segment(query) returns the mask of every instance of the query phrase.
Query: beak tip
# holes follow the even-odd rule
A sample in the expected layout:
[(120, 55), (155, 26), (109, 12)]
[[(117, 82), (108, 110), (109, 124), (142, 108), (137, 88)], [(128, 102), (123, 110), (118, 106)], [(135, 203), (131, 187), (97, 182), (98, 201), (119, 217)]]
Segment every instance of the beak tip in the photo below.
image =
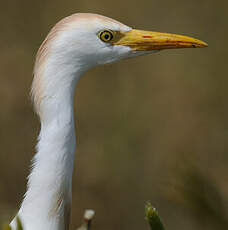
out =
[(208, 47), (208, 44), (205, 42), (201, 41), (196, 45), (197, 44), (192, 45), (197, 48), (204, 48)]
[(208, 47), (208, 44), (206, 43), (204, 43), (204, 47)]

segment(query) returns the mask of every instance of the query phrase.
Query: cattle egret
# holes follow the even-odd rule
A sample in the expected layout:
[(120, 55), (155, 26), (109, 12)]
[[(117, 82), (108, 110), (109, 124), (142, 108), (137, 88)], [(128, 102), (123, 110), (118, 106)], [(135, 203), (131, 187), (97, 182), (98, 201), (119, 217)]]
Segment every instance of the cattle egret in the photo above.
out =
[[(77, 13), (65, 18), (56, 24), (49, 33), (39, 49), (36, 58), (31, 94), (33, 99), (35, 109), (40, 119), (41, 124), (41, 128), (35, 155), (32, 162), (32, 169), (28, 179), (27, 190), (17, 216), (19, 216), (25, 230), (68, 230), (70, 218), (72, 198), (72, 174), (74, 166), (74, 156), (76, 145), (75, 136), (73, 102), (75, 85), (83, 74), (89, 69), (96, 66), (146, 54), (165, 49), (188, 48), (199, 48), (208, 46), (205, 42), (189, 37), (181, 35), (138, 30), (132, 28), (110, 18), (95, 14), (81, 13)], [(12, 230), (16, 230), (16, 217), (11, 223)]]

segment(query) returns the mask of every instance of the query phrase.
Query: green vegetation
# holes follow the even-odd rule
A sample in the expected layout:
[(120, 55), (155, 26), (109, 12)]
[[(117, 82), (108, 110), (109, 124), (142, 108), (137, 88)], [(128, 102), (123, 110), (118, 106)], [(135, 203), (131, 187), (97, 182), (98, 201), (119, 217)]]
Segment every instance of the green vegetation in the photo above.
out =
[(150, 229), (153, 230), (165, 230), (162, 223), (157, 211), (156, 210), (150, 203), (151, 202), (147, 202), (145, 209), (146, 220), (147, 220), (150, 226)]
[[(23, 230), (22, 224), (19, 217), (17, 217), (17, 230)], [(9, 224), (8, 224), (4, 226), (3, 229), (4, 230), (11, 230), (11, 226), (10, 228)]]
[[(145, 209), (146, 220), (148, 221), (149, 225), (151, 230), (165, 230), (162, 223), (157, 211), (156, 210), (150, 203), (151, 202), (147, 202)], [(94, 215), (94, 214), (88, 219), (84, 216), (83, 222), (81, 226), (75, 230), (90, 230), (91, 226), (92, 219)], [(18, 216), (17, 218), (17, 230), (23, 230), (22, 224)], [(3, 230), (11, 230), (11, 228), (8, 224), (3, 227)]]

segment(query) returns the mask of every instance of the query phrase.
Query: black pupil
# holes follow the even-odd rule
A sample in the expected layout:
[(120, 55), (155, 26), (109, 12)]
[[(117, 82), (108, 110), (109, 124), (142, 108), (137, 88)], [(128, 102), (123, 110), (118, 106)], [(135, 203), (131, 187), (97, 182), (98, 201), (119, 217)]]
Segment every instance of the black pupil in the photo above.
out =
[(109, 34), (105, 34), (105, 39), (109, 39), (110, 35)]

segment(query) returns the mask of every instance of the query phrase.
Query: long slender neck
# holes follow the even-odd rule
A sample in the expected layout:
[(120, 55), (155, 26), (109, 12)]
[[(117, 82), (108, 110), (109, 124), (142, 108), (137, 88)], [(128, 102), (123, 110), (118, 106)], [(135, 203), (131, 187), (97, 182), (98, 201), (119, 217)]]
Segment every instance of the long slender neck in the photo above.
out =
[[(65, 67), (59, 70), (57, 66), (51, 72), (56, 75), (50, 74), (44, 78), (46, 82), (44, 85), (42, 99), (40, 103), (40, 110), (41, 128), (37, 148), (37, 152), (33, 161), (33, 167), (29, 177), (27, 191), (19, 213), (26, 230), (39, 230), (43, 229), (54, 230), (67, 230), (69, 225), (72, 194), (72, 175), (74, 163), (75, 141), (73, 102), (75, 85), (83, 72), (77, 67), (71, 68)], [(55, 81), (50, 84), (47, 81)]]

